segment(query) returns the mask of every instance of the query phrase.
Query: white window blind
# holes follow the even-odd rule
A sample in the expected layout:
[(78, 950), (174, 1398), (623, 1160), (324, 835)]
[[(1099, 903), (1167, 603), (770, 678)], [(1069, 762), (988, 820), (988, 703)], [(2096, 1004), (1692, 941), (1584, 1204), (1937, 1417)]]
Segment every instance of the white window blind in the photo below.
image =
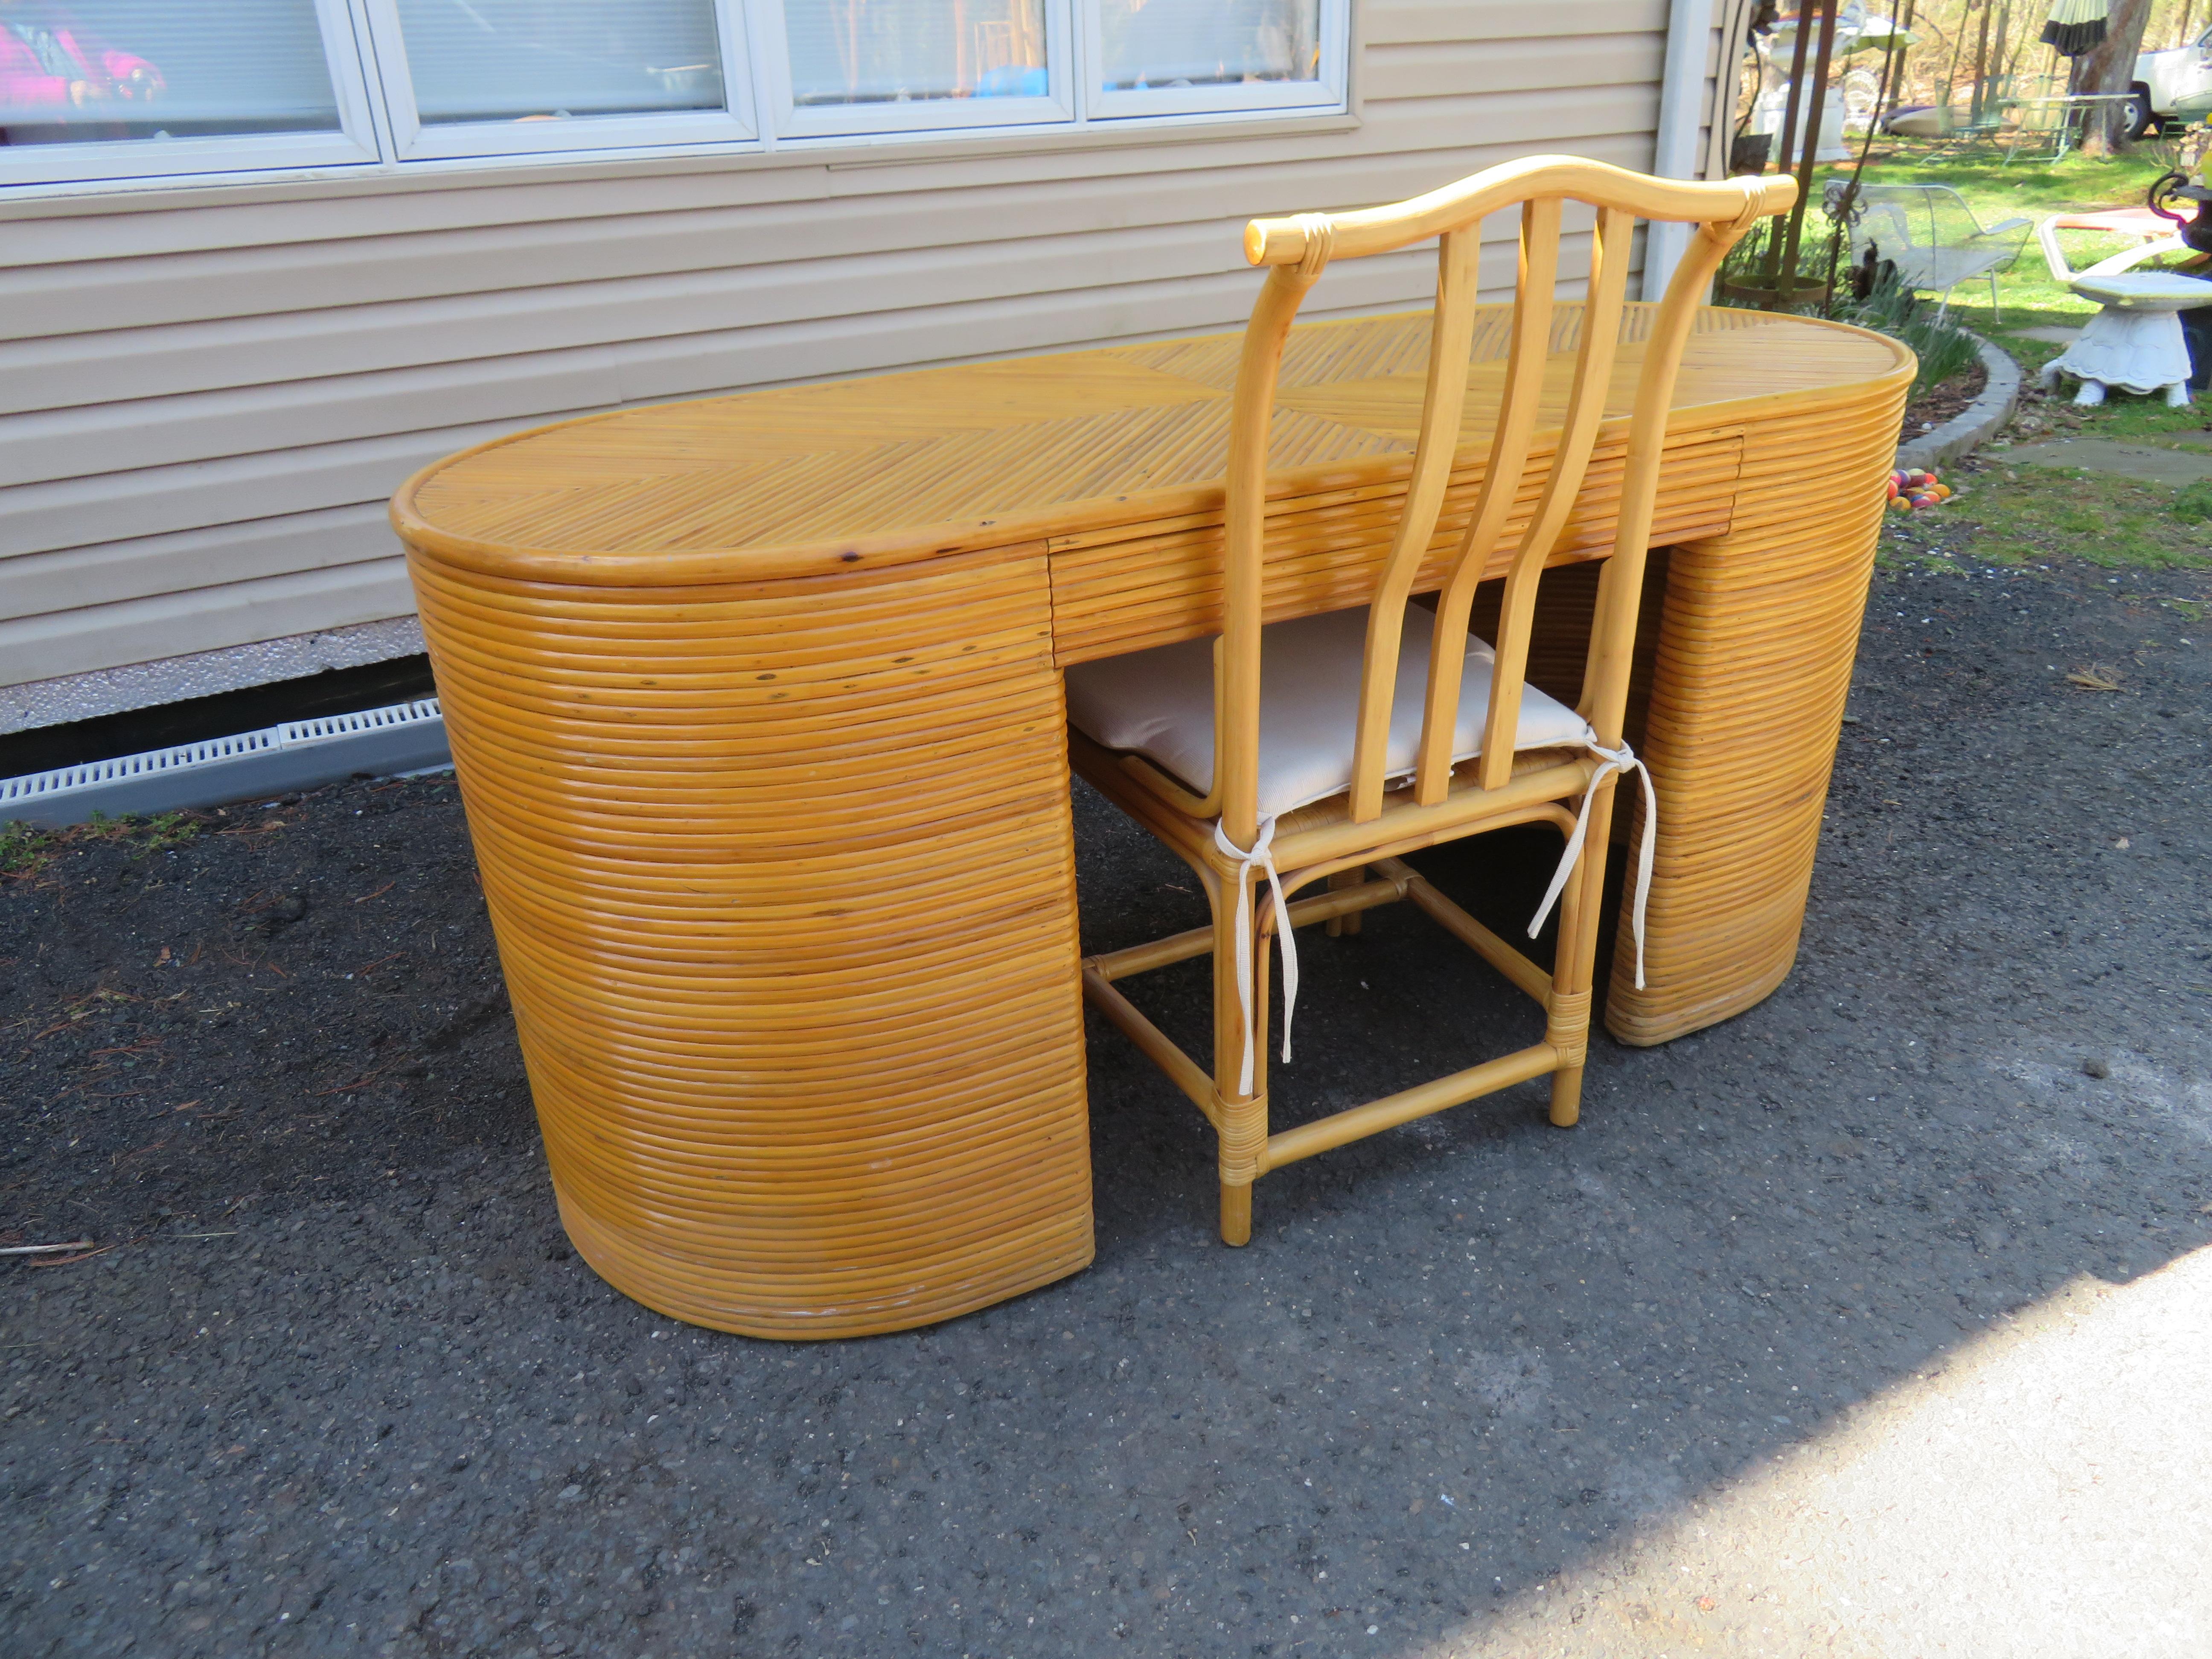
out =
[(726, 101), (720, 44), (711, 0), (399, 0), (397, 8), (417, 118), (426, 125), (722, 109)]
[(315, 0), (223, 0), (222, 4), (187, 4), (177, 0), (0, 0), (0, 135), (8, 147), (289, 132), (336, 132), (341, 125), (339, 100), (326, 57)]

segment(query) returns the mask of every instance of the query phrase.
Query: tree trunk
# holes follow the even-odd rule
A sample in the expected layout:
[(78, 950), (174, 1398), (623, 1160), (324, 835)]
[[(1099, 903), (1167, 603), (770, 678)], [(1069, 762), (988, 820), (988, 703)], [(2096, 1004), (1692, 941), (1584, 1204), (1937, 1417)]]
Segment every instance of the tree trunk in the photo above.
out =
[[(2091, 52), (2072, 59), (2071, 90), (2076, 93), (2125, 93), (2133, 84), (2135, 65), (2151, 8), (2151, 0), (2112, 0), (2106, 40)], [(2101, 158), (2128, 147), (2125, 106), (2116, 106), (2087, 120), (2081, 149), (2085, 155)]]

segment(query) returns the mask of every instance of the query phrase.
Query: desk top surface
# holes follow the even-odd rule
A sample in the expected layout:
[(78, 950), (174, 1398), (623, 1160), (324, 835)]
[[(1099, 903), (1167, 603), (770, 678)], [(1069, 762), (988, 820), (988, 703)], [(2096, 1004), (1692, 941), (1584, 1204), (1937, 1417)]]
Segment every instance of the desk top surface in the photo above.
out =
[[(416, 547), (546, 578), (573, 560), (584, 580), (609, 580), (613, 565), (651, 581), (703, 556), (760, 556), (763, 574), (791, 574), (789, 556), (845, 559), (1040, 538), (1218, 503), (1241, 331), (767, 390), (615, 412), (521, 433), (447, 459), (410, 480), (394, 500), (395, 521)], [(1425, 373), (1429, 313), (1422, 313), (1301, 325), (1286, 347), (1273, 430), (1271, 469), (1295, 478), (1382, 477), (1412, 455)], [(1700, 313), (1678, 380), (1671, 426), (1678, 432), (1756, 418), (1762, 410), (1909, 372), (1910, 356), (1893, 341), (1835, 324), (1711, 307)], [(1511, 307), (1486, 307), (1479, 326), (1462, 444), (1486, 443), (1499, 392)], [(1558, 423), (1582, 307), (1563, 304), (1555, 314), (1551, 375), (1539, 428)], [(1631, 406), (1650, 307), (1629, 307), (1607, 412), (1623, 416)]]

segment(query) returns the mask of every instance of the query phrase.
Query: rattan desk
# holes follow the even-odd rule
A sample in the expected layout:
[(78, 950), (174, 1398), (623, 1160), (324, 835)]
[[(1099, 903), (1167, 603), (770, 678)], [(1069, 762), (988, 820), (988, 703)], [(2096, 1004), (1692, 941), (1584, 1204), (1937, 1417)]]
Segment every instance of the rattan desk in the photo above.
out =
[[(489, 443), (427, 469), (395, 501), (565, 1225), (584, 1258), (620, 1290), (699, 1324), (774, 1337), (847, 1336), (935, 1322), (1042, 1285), (1086, 1265), (1093, 1246), (1061, 666), (1212, 630), (1221, 474), (1236, 334), (776, 390), (595, 416)], [(1663, 802), (1644, 993), (1615, 981), (1607, 1023), (1626, 1042), (1654, 1043), (1741, 1011), (1771, 991), (1792, 962), (1911, 361), (1887, 340), (1827, 324), (1711, 311), (1685, 358), (1654, 542), (1674, 547), (1652, 624), (1642, 736)], [(1425, 315), (1304, 325), (1286, 353), (1272, 462), (1269, 611), (1286, 617), (1355, 602), (1345, 562), (1381, 558), (1406, 470), (1425, 362)], [(1438, 555), (1463, 526), (1505, 326), (1502, 308), (1478, 349), (1464, 465), (1438, 532)], [(1606, 545), (1621, 447), (1602, 441), (1559, 557), (1571, 562)], [(1571, 351), (1579, 316), (1566, 311), (1555, 349)]]

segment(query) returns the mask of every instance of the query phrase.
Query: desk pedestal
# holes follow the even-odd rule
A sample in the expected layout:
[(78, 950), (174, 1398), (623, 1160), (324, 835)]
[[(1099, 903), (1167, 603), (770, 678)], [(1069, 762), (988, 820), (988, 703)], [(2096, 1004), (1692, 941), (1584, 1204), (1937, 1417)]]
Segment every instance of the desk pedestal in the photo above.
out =
[[(1637, 990), (1625, 894), (1605, 1018), (1608, 1030), (1624, 1043), (1659, 1044), (1743, 1012), (1771, 994), (1793, 966), (1883, 511), (1882, 477), (1892, 465), (1903, 386), (1791, 405), (1764, 420), (1749, 422), (1732, 530), (1726, 538), (1676, 547), (1670, 555), (1641, 751), (1651, 767), (1661, 806), (1653, 883), (1647, 910), (1646, 989)], [(1641, 817), (1640, 791), (1622, 791)]]
[(1064, 719), (1041, 548), (945, 558), (926, 571), (680, 589), (566, 586), (495, 579), (413, 552), (411, 570), (563, 1222), (580, 1254), (610, 1283), (652, 1308), (701, 1325), (773, 1338), (848, 1336), (935, 1322), (1064, 1277), (1091, 1259), (1090, 1179)]

